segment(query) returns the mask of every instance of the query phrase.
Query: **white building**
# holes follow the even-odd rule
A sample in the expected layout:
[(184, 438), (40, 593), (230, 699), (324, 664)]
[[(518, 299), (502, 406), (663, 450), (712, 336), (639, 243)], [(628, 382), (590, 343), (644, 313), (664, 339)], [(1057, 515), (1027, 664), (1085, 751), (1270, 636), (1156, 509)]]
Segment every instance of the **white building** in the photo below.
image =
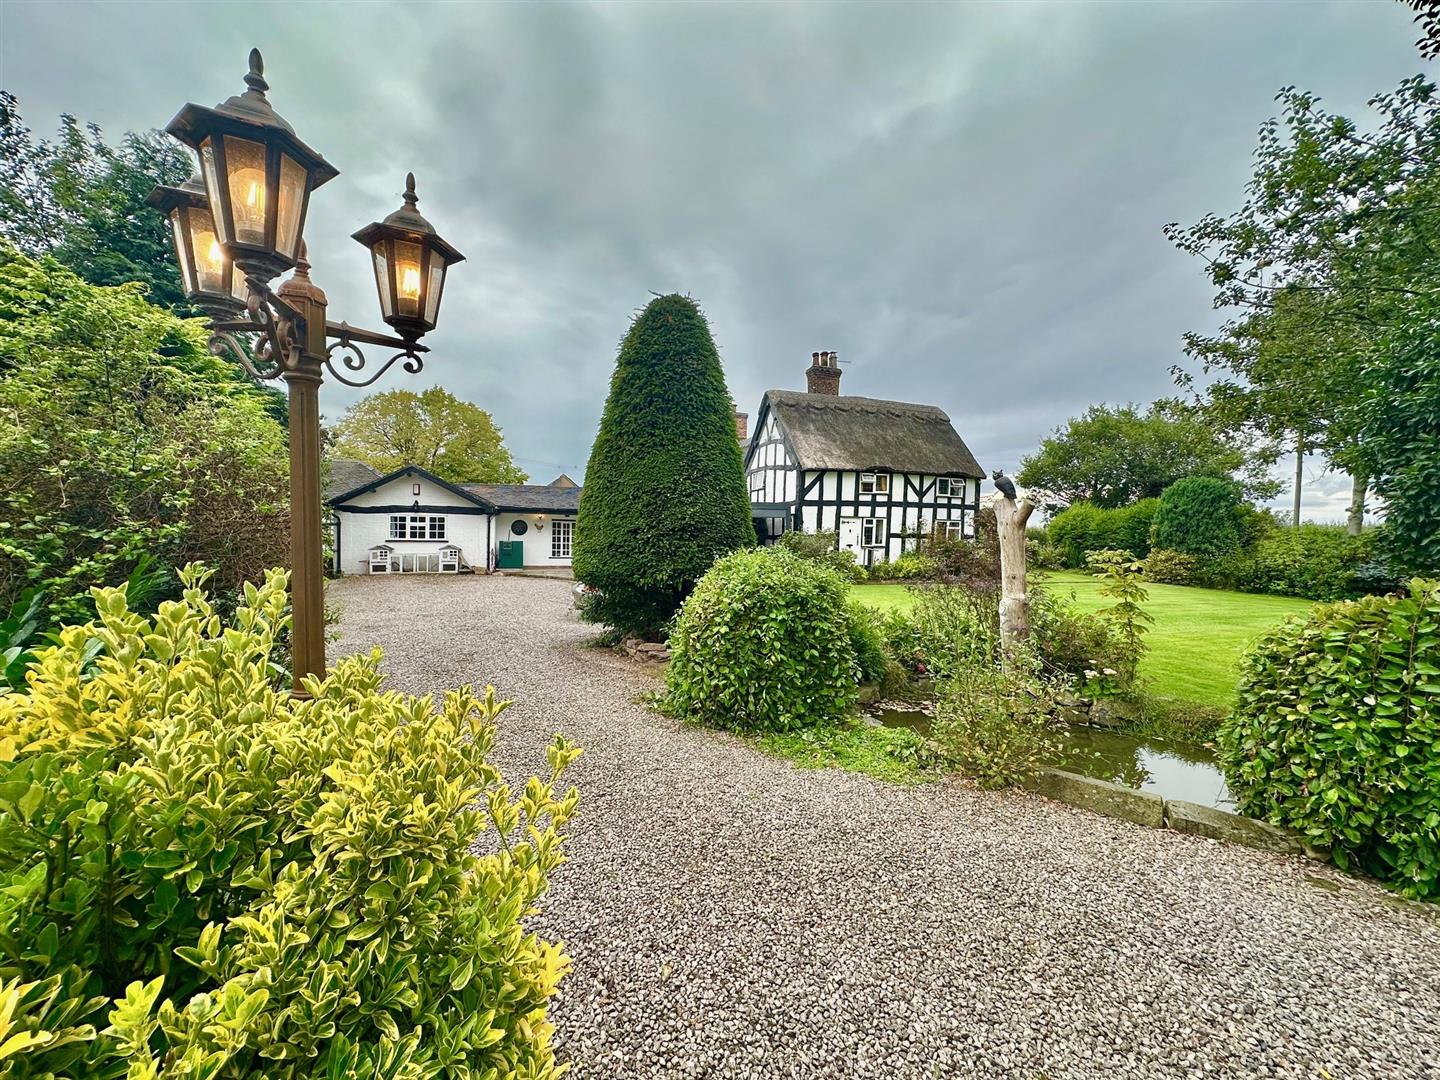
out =
[(338, 574), (375, 573), (436, 573), (570, 567), (575, 521), (581, 489), (564, 475), (547, 485), (451, 484), (417, 466), (407, 466), (384, 476), (374, 476), (344, 491), (331, 482), (327, 500), (331, 513), (333, 564)]
[(936, 532), (958, 537), (973, 537), (983, 471), (943, 411), (933, 406), (839, 395), (840, 370), (835, 352), (814, 353), (807, 374), (807, 393), (769, 389), (763, 398), (745, 454), (745, 468), (757, 530), (773, 542), (784, 530), (835, 531), (839, 548), (853, 550), (859, 563), (869, 566), (915, 549), (920, 539)]

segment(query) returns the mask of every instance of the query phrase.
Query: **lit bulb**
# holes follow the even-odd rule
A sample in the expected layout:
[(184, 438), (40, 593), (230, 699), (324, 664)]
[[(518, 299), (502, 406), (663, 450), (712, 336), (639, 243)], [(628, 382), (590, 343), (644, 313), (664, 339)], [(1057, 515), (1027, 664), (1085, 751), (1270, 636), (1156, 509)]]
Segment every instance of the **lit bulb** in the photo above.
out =
[(420, 291), (420, 279), (419, 268), (412, 264), (402, 264), (399, 285), (399, 293), (402, 298), (409, 300), (418, 300)]
[(225, 255), (216, 235), (212, 229), (196, 229), (194, 239), (200, 290), (206, 292), (223, 292), (225, 288), (222, 274)]
[(263, 244), (265, 220), (265, 185), (263, 172), (258, 169), (239, 169), (233, 176), (231, 189), (235, 196), (233, 209), (238, 238), (244, 243)]

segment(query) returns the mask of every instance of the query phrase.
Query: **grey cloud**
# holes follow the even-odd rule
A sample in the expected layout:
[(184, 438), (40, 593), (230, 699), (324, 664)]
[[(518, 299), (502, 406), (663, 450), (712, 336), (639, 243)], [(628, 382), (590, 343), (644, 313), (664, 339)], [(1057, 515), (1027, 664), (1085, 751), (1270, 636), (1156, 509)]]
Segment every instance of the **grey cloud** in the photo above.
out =
[[(31, 125), (44, 132), (62, 108), (118, 131), (163, 124), (185, 99), (213, 102), (235, 91), (251, 43), (264, 49), (275, 106), (343, 171), (315, 200), (307, 235), (336, 317), (377, 323), (367, 264), (348, 233), (397, 205), (405, 170), (416, 170), (424, 212), (471, 259), (453, 271), (432, 361), (416, 384), (441, 383), (493, 410), (520, 462), (538, 477), (583, 468), (607, 387), (617, 342), (650, 291), (688, 291), (708, 312), (739, 407), (753, 410), (764, 388), (800, 385), (805, 358), (818, 347), (840, 351), (847, 391), (936, 403), (948, 410), (983, 463), (1011, 466), (1049, 430), (1093, 401), (1144, 401), (1169, 392), (1182, 332), (1215, 322), (1201, 268), (1166, 244), (1160, 226), (1238, 202), (1257, 128), (1282, 84), (1308, 86), (1348, 111), (1422, 67), (1401, 5), (855, 5), (37, 4), (12, 1), (4, 6), (0, 83), (18, 94)], [(1317, 483), (1311, 513), (1339, 514), (1341, 481)], [(354, 395), (330, 386), (325, 409), (335, 415)]]

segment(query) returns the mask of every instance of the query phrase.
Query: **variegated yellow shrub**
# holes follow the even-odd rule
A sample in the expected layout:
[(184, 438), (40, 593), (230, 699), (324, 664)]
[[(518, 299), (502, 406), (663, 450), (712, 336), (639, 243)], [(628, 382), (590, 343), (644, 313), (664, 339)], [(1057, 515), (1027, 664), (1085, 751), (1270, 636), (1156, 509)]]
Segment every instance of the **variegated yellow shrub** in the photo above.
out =
[(64, 630), (60, 645), (39, 652), (26, 693), (0, 696), (0, 1025), (5, 1075), (150, 1078), (449, 1077), (540, 1078), (557, 1076), (545, 1008), (567, 964), (559, 945), (540, 940), (525, 925), (562, 858), (560, 832), (579, 798), (557, 782), (579, 751), (558, 737), (548, 750), (551, 775), (513, 793), (487, 759), (504, 702), (462, 688), (435, 702), (381, 690), (379, 654), (342, 660), (325, 681), (306, 683), (311, 700), (296, 700), (276, 682), (273, 663), (288, 621), (284, 574), (273, 571), (224, 626), (210, 607), (199, 572), (186, 571), (186, 595), (147, 619), (126, 610), (120, 590), (97, 591), (97, 622)]

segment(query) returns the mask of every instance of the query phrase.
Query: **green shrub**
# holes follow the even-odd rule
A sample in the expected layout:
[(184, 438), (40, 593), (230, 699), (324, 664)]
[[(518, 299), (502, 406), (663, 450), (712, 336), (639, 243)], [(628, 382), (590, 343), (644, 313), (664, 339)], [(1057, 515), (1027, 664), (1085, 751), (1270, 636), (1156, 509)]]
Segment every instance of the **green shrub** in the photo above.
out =
[(668, 708), (679, 715), (715, 726), (740, 730), (784, 731), (838, 721), (856, 702), (856, 659), (851, 642), (852, 621), (847, 605), (848, 585), (835, 571), (776, 548), (736, 552), (717, 561), (683, 605), (670, 637), (671, 657), (666, 674)]
[(676, 294), (653, 299), (632, 324), (623, 342), (587, 470), (575, 529), (573, 566), (576, 578), (600, 590), (590, 615), (626, 633), (656, 638), (694, 585), (720, 555), (755, 544), (756, 539), (735, 429), (732, 403), (706, 320), (693, 300)]
[(559, 830), (575, 809), (576, 793), (556, 794), (555, 782), (577, 752), (558, 738), (549, 753), (552, 775), (514, 796), (488, 758), (503, 703), (461, 688), (440, 704), (381, 690), (378, 653), (345, 659), (300, 702), (274, 684), (270, 667), (288, 623), (283, 572), (247, 589), (231, 625), (223, 625), (200, 588), (201, 575), (185, 571), (183, 600), (163, 603), (153, 621), (131, 613), (120, 589), (96, 590), (97, 622), (60, 631), (60, 645), (38, 650), (27, 693), (0, 696), (0, 977), (15, 1006), (6, 1076), (372, 1078), (484, 1075), (511, 1078), (556, 1076), (545, 1009), (567, 962), (557, 945), (536, 938), (525, 926), (561, 857)]
[(1154, 618), (1142, 607), (1149, 596), (1142, 583), (1143, 564), (1130, 558), (1128, 551), (1094, 551), (1087, 556), (1087, 566), (1101, 582), (1098, 594), (1115, 602), (1096, 613), (1112, 625), (1121, 644), (1120, 661), (1115, 667), (1118, 673), (1120, 690), (1127, 693), (1135, 687), (1138, 667), (1147, 649), (1143, 637)]
[(1319, 600), (1335, 600), (1363, 595), (1367, 590), (1359, 572), (1362, 566), (1372, 561), (1374, 530), (1350, 537), (1343, 526), (1304, 524), (1296, 528), (1274, 529), (1258, 541), (1237, 573), (1236, 586), (1244, 591), (1296, 596)]
[(890, 659), (885, 647), (884, 618), (877, 610), (856, 600), (849, 600), (846, 607), (849, 637), (856, 664), (856, 679), (861, 683), (881, 684), (885, 679)]
[(1094, 681), (1086, 672), (1121, 671), (1126, 661), (1125, 646), (1115, 625), (1099, 614), (1083, 612), (1050, 590), (1032, 585), (1029, 592), (1031, 633), (1030, 646), (1045, 675), (1050, 678), (1068, 678), (1078, 681)]
[(1057, 760), (1062, 747), (1054, 737), (1050, 719), (1056, 708), (1050, 684), (1036, 677), (1034, 670), (1024, 662), (1004, 665), (980, 664), (957, 670), (941, 690), (930, 732), (946, 758), (974, 779), (981, 788), (993, 789), (1020, 784), (1030, 780)]
[(1066, 568), (1066, 551), (1058, 545), (1045, 540), (1027, 539), (1027, 565), (1032, 570), (1057, 570)]
[(1241, 549), (1243, 516), (1238, 488), (1233, 482), (1211, 477), (1190, 477), (1176, 482), (1164, 491), (1154, 517), (1152, 545), (1206, 558), (1227, 555)]
[(867, 580), (867, 571), (857, 563), (853, 551), (839, 548), (837, 534), (833, 531), (823, 531), (811, 534), (793, 530), (783, 534), (777, 546), (803, 559), (818, 562), (835, 570), (845, 577), (857, 582)]
[(1051, 543), (1060, 550), (1063, 566), (1067, 568), (1083, 567), (1086, 551), (1110, 547), (1104, 528), (1105, 510), (1083, 501), (1073, 504), (1053, 517), (1047, 527), (1047, 534)]
[(1000, 584), (1000, 549), (997, 525), (993, 509), (985, 507), (976, 513), (974, 538), (949, 538), (939, 529), (925, 540), (923, 554), (936, 565), (935, 578), (948, 583), (962, 585), (974, 591), (985, 592), (998, 596)]
[(937, 562), (924, 553), (916, 552), (905, 552), (893, 561), (883, 561), (870, 566), (867, 571), (869, 580), (916, 580), (934, 577), (939, 569)]
[(1108, 531), (1111, 542), (1107, 547), (1130, 552), (1133, 558), (1142, 559), (1151, 551), (1151, 535), (1154, 519), (1159, 507), (1159, 498), (1149, 498), (1108, 512), (1111, 522)]
[[(145, 553), (168, 569), (196, 560), (217, 568), (215, 581), (222, 592), (238, 589), (288, 552), (288, 482), (285, 429), (270, 413), (272, 399), (238, 367), (208, 353), (204, 328), (148, 303), (139, 284), (104, 287), (89, 284), (50, 260), (34, 261), (0, 241), (0, 495), (0, 611), (9, 610), (29, 588), (48, 594), (42, 630), (91, 618), (91, 586), (123, 584)], [(168, 595), (179, 592), (171, 574)]]
[(1143, 562), (1143, 571), (1146, 580), (1159, 584), (1190, 585), (1195, 582), (1201, 561), (1196, 556), (1166, 548), (1154, 548)]
[(1298, 830), (1314, 846), (1332, 849), (1337, 865), (1362, 869), (1414, 897), (1440, 898), (1440, 582), (1416, 579), (1406, 595), (1370, 598), (1317, 606), (1305, 620), (1293, 619), (1261, 638), (1243, 660), (1238, 707), (1220, 728), (1220, 762), (1240, 810), (1249, 815)]
[(913, 588), (915, 602), (908, 611), (891, 611), (884, 624), (887, 647), (894, 658), (911, 672), (919, 675), (948, 676), (963, 667), (992, 663), (997, 654), (999, 634), (997, 609), (993, 598), (954, 585), (926, 585)]
[(1122, 507), (1111, 509), (1100, 508), (1086, 502), (1077, 502), (1055, 516), (1047, 526), (1046, 533), (1049, 543), (1057, 549), (1064, 568), (1084, 567), (1086, 553), (1096, 550), (1115, 549), (1128, 551), (1139, 559), (1149, 553), (1153, 520), (1159, 505), (1159, 499), (1150, 498)]

